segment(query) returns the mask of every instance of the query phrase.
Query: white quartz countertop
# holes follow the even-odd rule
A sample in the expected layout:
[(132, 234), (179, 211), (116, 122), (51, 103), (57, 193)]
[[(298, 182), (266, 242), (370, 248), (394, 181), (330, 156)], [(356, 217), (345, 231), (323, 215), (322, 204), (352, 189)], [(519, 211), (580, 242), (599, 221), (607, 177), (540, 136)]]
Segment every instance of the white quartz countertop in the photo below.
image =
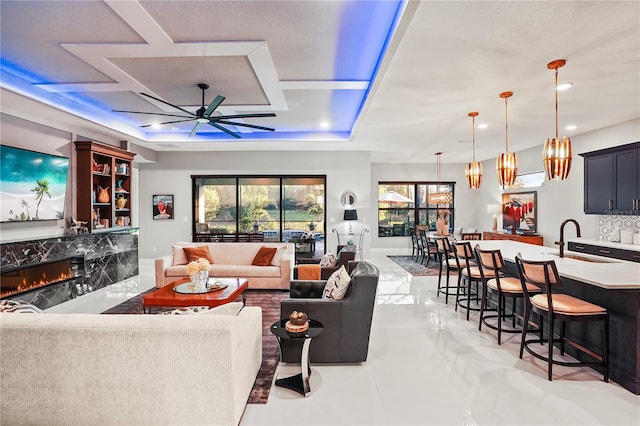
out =
[(628, 244), (624, 244), (617, 242), (611, 242), (602, 240), (592, 239), (578, 238), (576, 239), (572, 239), (568, 240), (569, 242), (587, 244), (595, 246), (607, 247), (640, 252), (640, 245)]
[[(560, 275), (575, 280), (607, 289), (617, 290), (630, 289), (640, 289), (640, 263), (626, 261), (584, 254), (565, 250), (565, 256), (569, 254), (575, 254), (585, 258), (597, 260), (597, 262), (592, 262), (568, 258), (559, 258), (557, 248), (547, 247), (507, 240), (482, 240), (477, 242), (482, 249), (500, 249), (504, 260), (515, 262), (516, 256), (519, 252), (524, 260), (554, 260)], [(586, 240), (582, 241), (587, 244)], [(470, 242), (475, 246), (474, 242)]]

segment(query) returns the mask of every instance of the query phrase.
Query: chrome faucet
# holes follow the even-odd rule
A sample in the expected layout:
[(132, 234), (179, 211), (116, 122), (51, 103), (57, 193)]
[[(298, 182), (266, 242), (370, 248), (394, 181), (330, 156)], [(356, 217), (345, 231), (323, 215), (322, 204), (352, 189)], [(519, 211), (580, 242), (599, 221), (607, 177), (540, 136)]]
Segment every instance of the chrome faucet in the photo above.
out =
[(566, 219), (568, 220), (563, 221), (560, 227), (560, 240), (555, 242), (555, 244), (559, 245), (559, 257), (562, 258), (564, 257), (564, 247), (565, 243), (564, 236), (564, 228), (567, 223), (571, 222), (575, 224), (576, 228), (577, 237), (581, 237), (581, 231), (579, 223), (574, 219)]

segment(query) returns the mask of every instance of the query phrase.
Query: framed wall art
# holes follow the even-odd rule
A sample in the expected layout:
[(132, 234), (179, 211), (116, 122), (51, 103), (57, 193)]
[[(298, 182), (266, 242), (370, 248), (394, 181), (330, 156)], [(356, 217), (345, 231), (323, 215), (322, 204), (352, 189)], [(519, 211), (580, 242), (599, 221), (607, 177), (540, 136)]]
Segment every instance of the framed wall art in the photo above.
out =
[(512, 230), (512, 229), (524, 231), (526, 233), (535, 233), (537, 230), (537, 191), (530, 191), (528, 192), (506, 193), (502, 194), (503, 229)]
[(174, 210), (173, 212), (174, 204), (174, 195), (153, 195), (153, 220), (174, 220)]

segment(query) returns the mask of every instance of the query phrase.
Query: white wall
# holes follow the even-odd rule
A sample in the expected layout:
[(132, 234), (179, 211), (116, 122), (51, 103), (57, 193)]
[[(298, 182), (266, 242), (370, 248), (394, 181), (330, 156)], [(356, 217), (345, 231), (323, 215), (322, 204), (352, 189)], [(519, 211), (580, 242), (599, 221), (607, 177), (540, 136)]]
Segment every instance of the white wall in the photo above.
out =
[[(344, 191), (351, 190), (356, 194), (358, 200), (356, 204), (359, 220), (355, 227), (369, 227), (375, 218), (377, 205), (371, 205), (370, 158), (369, 153), (357, 152), (341, 152), (337, 154), (332, 152), (185, 152), (158, 153), (156, 164), (140, 164), (140, 258), (150, 258), (170, 254), (172, 241), (191, 241), (192, 215), (191, 175), (235, 175), (239, 174), (252, 175), (327, 175), (326, 211), (327, 221), (327, 249), (335, 249), (337, 242), (330, 228), (342, 225), (343, 208), (340, 204), (340, 196)], [(152, 216), (152, 198), (153, 194), (174, 194), (174, 221), (153, 221)], [(368, 257), (370, 241), (367, 237), (364, 246), (364, 257)]]
[[(585, 215), (583, 209), (584, 161), (578, 154), (629, 143), (640, 141), (640, 119), (635, 119), (623, 123), (572, 137), (572, 146), (574, 154), (569, 178), (563, 181), (547, 181), (541, 187), (524, 189), (522, 191), (537, 190), (537, 219), (538, 233), (543, 236), (545, 246), (554, 246), (554, 242), (559, 239), (559, 231), (560, 225), (565, 219), (574, 218), (580, 223), (583, 238), (589, 238), (598, 239), (599, 234), (598, 223), (598, 215)], [(494, 159), (483, 162), (484, 174), (483, 184), (477, 195), (476, 205), (480, 205), (479, 212), (486, 211), (486, 204), (500, 204), (502, 191), (498, 187), (495, 169), (495, 160)], [(543, 143), (538, 147), (518, 152), (519, 168), (519, 173), (530, 173), (544, 170), (542, 159), (542, 153)], [(567, 238), (573, 238), (576, 231), (568, 227), (565, 234)], [(498, 228), (501, 229), (501, 218), (499, 214), (498, 219)]]

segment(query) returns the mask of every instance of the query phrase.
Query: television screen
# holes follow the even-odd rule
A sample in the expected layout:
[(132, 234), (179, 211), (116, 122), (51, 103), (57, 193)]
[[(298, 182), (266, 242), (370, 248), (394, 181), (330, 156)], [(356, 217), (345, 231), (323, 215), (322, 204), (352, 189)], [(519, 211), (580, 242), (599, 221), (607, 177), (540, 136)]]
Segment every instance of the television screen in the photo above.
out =
[(52, 220), (64, 218), (65, 196), (68, 176), (69, 158), (0, 145), (0, 195), (1, 199), (0, 210), (0, 222), (20, 221)]

